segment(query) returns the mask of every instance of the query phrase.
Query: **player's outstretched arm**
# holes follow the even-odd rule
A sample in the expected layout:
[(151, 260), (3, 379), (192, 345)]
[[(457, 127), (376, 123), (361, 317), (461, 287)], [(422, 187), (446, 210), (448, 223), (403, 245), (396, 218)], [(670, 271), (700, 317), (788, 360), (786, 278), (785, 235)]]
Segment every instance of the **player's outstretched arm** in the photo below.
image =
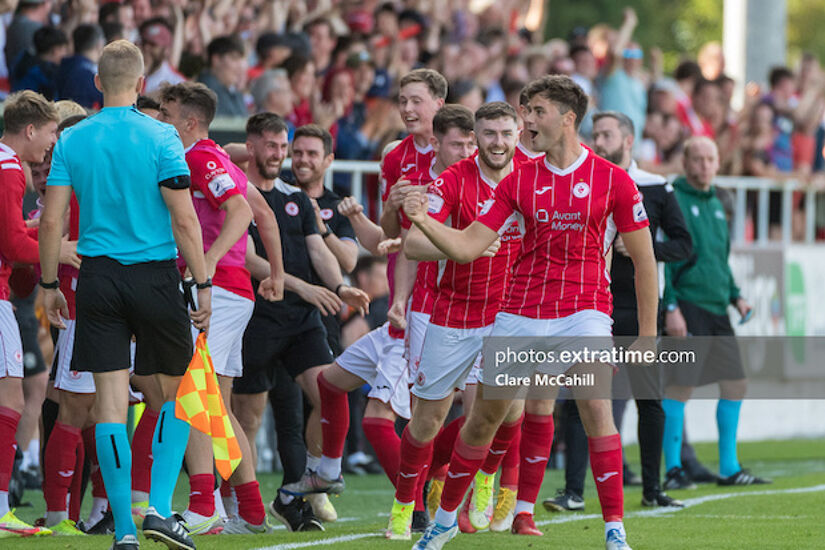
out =
[(403, 204), (406, 215), (425, 236), (440, 250), (449, 258), (459, 263), (468, 263), (482, 256), (487, 250), (499, 237), (496, 232), (476, 220), (463, 230), (457, 230), (446, 226), (429, 216), (427, 212), (427, 199), (425, 194), (418, 191), (407, 195)]
[(639, 336), (657, 336), (657, 319), (659, 287), (658, 282), (658, 272), (649, 229), (645, 227), (631, 232), (620, 233), (625, 247), (634, 264), (639, 330)]
[(356, 236), (361, 245), (374, 255), (379, 256), (383, 255), (378, 249), (378, 244), (387, 239), (381, 227), (370, 220), (363, 212), (363, 207), (354, 197), (346, 197), (341, 200), (337, 207), (340, 214), (348, 218), (352, 226)]

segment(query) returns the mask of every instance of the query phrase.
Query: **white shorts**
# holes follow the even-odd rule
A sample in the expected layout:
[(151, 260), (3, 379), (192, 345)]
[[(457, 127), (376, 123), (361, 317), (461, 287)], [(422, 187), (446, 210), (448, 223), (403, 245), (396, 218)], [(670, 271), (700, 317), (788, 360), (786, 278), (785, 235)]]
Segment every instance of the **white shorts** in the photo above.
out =
[(417, 397), (428, 400), (438, 400), (446, 398), (456, 389), (464, 389), (466, 383), (475, 383), (475, 376), (471, 379), (469, 375), (479, 364), (483, 342), (483, 338), (490, 335), (493, 325), (468, 329), (460, 329), (440, 326), (430, 323), (427, 328), (421, 360), (413, 387), (411, 391)]
[[(571, 337), (568, 339), (556, 341), (556, 348), (574, 351), (594, 346), (593, 340), (582, 340), (582, 337), (601, 337), (607, 339), (594, 342), (598, 345), (603, 346), (611, 342), (613, 319), (605, 313), (595, 310), (583, 310), (565, 317), (553, 319), (536, 319), (504, 312), (499, 312), (496, 316), (491, 336), (496, 337), (525, 337), (550, 338)], [(561, 374), (576, 364), (559, 362), (550, 364), (543, 364), (538, 370), (543, 373), (554, 374)], [(482, 381), (487, 385), (497, 385), (492, 381), (482, 377)], [(487, 374), (494, 377), (497, 373), (491, 368)]]
[(409, 384), (414, 384), (421, 358), (427, 327), (430, 321), (430, 315), (420, 312), (409, 311), (407, 317), (407, 326), (405, 336), (405, 357), (408, 362), (409, 379), (408, 380)]
[(23, 378), (23, 354), (22, 343), (18, 324), (14, 315), (12, 304), (7, 299), (0, 301), (0, 378)]
[[(207, 341), (216, 374), (229, 377), (239, 378), (243, 375), (242, 345), (244, 333), (254, 311), (254, 301), (219, 287), (213, 287), (211, 298), (212, 313)], [(199, 331), (192, 327), (193, 343), (197, 338)]]
[[(59, 331), (57, 342), (55, 346), (55, 350), (52, 367), (55, 371), (54, 388), (72, 393), (85, 394), (92, 394), (96, 392), (93, 372), (71, 370), (76, 322), (75, 320), (64, 320), (66, 328)], [(136, 391), (130, 387), (130, 404), (142, 401), (143, 397), (141, 393)], [(130, 346), (131, 356), (130, 374), (134, 372), (134, 362), (136, 346), (132, 341)]]
[(388, 330), (389, 323), (382, 325), (363, 336), (347, 348), (335, 361), (340, 367), (366, 381), (371, 387), (368, 396), (389, 404), (397, 415), (406, 419), (410, 419), (410, 403), (406, 363), (403, 357), (404, 347), (403, 340), (391, 337)]

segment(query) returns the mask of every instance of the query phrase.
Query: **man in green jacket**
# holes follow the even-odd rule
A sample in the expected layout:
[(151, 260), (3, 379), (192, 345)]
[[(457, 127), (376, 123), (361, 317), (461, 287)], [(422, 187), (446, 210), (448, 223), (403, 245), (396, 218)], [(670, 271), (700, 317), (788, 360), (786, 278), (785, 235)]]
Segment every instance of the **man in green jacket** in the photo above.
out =
[(719, 435), (719, 443), (720, 485), (744, 485), (770, 483), (743, 470), (738, 461), (736, 449), (736, 434), (742, 400), (746, 391), (746, 381), (739, 352), (727, 311), (728, 305), (734, 305), (743, 320), (749, 318), (752, 308), (741, 295), (729, 267), (730, 239), (725, 211), (712, 183), (719, 168), (718, 152), (714, 141), (704, 137), (689, 139), (684, 148), (684, 175), (673, 183), (675, 194), (694, 244), (694, 252), (686, 261), (666, 264), (666, 283), (663, 301), (666, 309), (665, 330), (670, 337), (701, 336), (714, 337), (695, 347), (697, 362), (669, 370), (663, 406), (665, 413), (664, 452), (667, 472), (664, 488), (684, 487), (689, 484), (680, 459), (685, 405), (695, 387), (713, 383), (719, 383), (720, 393), (716, 416)]

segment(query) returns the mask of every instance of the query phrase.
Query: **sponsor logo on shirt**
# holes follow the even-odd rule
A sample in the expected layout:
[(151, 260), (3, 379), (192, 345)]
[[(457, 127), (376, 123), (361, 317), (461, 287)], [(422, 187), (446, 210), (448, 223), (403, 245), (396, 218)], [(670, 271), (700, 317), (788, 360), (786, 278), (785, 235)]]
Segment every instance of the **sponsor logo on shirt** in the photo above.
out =
[(573, 188), (573, 194), (576, 198), (580, 198), (580, 199), (584, 198), (588, 196), (590, 192), (590, 186), (586, 182), (582, 181), (576, 184)]
[(211, 179), (208, 184), (208, 188), (215, 198), (220, 198), (228, 191), (237, 187), (229, 174), (223, 173)]
[(480, 210), (478, 215), (483, 215), (489, 212), (492, 207), (494, 203), (494, 199), (490, 198), (482, 202), (483, 201), (479, 201), (477, 205)]
[(402, 168), (400, 173), (405, 174), (416, 167), (416, 163), (408, 163), (408, 164), (403, 167)]
[(284, 208), (285, 208), (286, 213), (291, 216), (297, 216), (299, 212), (299, 208), (297, 204), (295, 202), (289, 201), (291, 202), (286, 203)]
[(548, 191), (552, 189), (552, 186), (545, 186), (540, 189), (536, 190), (535, 193), (537, 195), (541, 195)]
[(427, 193), (428, 207), (428, 213), (433, 214), (437, 214), (442, 210), (444, 203), (444, 199), (438, 195), (431, 193)]
[(333, 217), (333, 213), (332, 209), (328, 208), (326, 208), (320, 210), (320, 215), (322, 219), (326, 221), (332, 218)]
[(538, 223), (550, 223), (552, 231), (584, 231), (585, 225), (581, 222), (582, 216), (582, 212), (565, 212), (553, 211), (551, 215), (546, 209), (538, 209), (535, 216)]
[(633, 207), (633, 217), (634, 221), (638, 223), (647, 220), (648, 218), (646, 211), (642, 202), (637, 202)]

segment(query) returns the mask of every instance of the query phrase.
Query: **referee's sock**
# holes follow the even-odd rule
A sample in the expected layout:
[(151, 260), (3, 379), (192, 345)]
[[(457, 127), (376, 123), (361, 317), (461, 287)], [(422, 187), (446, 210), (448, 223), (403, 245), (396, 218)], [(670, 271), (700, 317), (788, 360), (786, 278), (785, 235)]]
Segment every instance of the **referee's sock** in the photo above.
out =
[(117, 541), (129, 534), (136, 535), (136, 529), (131, 512), (131, 453), (125, 424), (115, 423), (97, 423), (96, 428), (96, 446), (97, 454), (115, 524), (115, 533)]
[(154, 435), (152, 447), (153, 461), (151, 475), (151, 485), (149, 503), (164, 519), (171, 516), (172, 497), (180, 471), (189, 436), (189, 424), (175, 417), (175, 401), (167, 401), (161, 408)]
[(720, 475), (723, 477), (728, 477), (738, 473), (741, 469), (737, 456), (737, 447), (736, 436), (742, 400), (737, 401), (724, 399), (720, 399), (717, 406), (716, 417), (719, 436), (718, 445), (720, 469)]
[(675, 467), (681, 467), (681, 450), (683, 435), (684, 415), (685, 403), (677, 400), (669, 399), (663, 399), (662, 404), (665, 414), (665, 420), (663, 442), (663, 448), (666, 466), (665, 471), (669, 471)]

